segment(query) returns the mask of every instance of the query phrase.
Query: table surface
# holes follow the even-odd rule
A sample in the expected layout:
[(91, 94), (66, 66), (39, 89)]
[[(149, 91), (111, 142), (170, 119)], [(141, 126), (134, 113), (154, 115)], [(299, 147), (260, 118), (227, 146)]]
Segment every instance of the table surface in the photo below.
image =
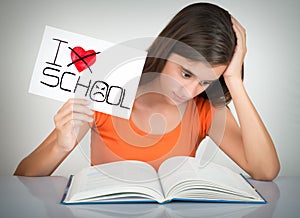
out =
[(62, 217), (66, 218), (71, 217), (165, 217), (261, 217), (299, 217), (300, 209), (300, 205), (299, 201), (300, 195), (300, 177), (278, 177), (272, 182), (266, 182), (249, 180), (265, 198), (268, 202), (268, 204), (259, 205), (255, 204), (211, 203), (175, 202), (161, 205), (154, 203), (128, 204), (108, 204), (86, 205), (62, 205), (60, 203), (68, 178), (56, 176), (44, 177), (30, 177), (0, 176), (0, 217)]

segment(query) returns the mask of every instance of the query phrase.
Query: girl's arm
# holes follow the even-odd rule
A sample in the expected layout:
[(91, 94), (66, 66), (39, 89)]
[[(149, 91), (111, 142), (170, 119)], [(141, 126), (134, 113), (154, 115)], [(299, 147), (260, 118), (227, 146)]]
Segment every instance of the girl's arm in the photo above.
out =
[[(211, 129), (209, 134), (212, 138), (228, 156), (232, 158), (235, 162), (255, 179), (264, 180), (273, 180), (277, 175), (280, 169), (280, 165), (274, 145), (270, 136), (260, 117), (252, 103), (244, 87), (241, 77), (241, 72), (242, 66), (246, 52), (246, 36), (245, 29), (232, 17), (233, 27), (237, 37), (237, 44), (233, 58), (223, 75), (227, 86), (231, 94), (238, 118), (240, 127), (227, 107), (224, 109), (226, 114), (224, 135), (220, 139), (221, 132)], [(215, 122), (219, 122), (217, 118)]]
[(87, 106), (88, 102), (83, 99), (69, 99), (63, 106), (54, 117), (55, 124), (55, 128), (50, 134), (32, 153), (22, 160), (15, 171), (14, 175), (25, 176), (46, 176), (51, 175), (54, 171), (60, 164), (76, 146), (83, 137), (86, 134), (90, 127), (89, 123), (93, 121), (93, 113)]

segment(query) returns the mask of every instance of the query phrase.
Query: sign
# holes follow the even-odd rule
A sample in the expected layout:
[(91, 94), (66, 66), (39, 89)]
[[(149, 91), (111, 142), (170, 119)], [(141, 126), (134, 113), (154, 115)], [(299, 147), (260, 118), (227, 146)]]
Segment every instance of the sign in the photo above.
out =
[(146, 59), (146, 52), (120, 44), (115, 44), (51, 27), (46, 26), (38, 55), (33, 72), (30, 85), (29, 92), (35, 94), (64, 102), (71, 98), (84, 98), (89, 100), (91, 109), (123, 118), (129, 119), (143, 67)]

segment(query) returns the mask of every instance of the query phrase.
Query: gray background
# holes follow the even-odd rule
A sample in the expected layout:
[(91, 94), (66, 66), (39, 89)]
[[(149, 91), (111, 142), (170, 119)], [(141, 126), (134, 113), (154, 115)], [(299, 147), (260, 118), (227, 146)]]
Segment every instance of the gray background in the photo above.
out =
[[(0, 88), (1, 104), (1, 112), (0, 175), (12, 175), (19, 161), (37, 147), (53, 128), (53, 116), (63, 104), (59, 102), (30, 94), (28, 90), (32, 72), (37, 55), (45, 25), (48, 25), (81, 34), (117, 43), (141, 37), (156, 36), (168, 22), (179, 10), (193, 1), (154, 0), (150, 1), (103, 1), (99, 0), (89, 1), (43, 1), (1, 0), (0, 5), (0, 24), (1, 38), (0, 42), (1, 84)], [(298, 0), (278, 1), (260, 1), (222, 0), (209, 2), (218, 4), (231, 12), (244, 26), (247, 30), (248, 50), (245, 63), (245, 85), (249, 94), (266, 125), (275, 143), (282, 166), (280, 175), (300, 175), (299, 140), (300, 120), (299, 111), (300, 105), (299, 76), (299, 36), (300, 4)], [(68, 176), (83, 167), (89, 165), (88, 154), (89, 137), (86, 137), (81, 144), (65, 161), (54, 174)], [(222, 153), (218, 152), (215, 159), (235, 167)]]

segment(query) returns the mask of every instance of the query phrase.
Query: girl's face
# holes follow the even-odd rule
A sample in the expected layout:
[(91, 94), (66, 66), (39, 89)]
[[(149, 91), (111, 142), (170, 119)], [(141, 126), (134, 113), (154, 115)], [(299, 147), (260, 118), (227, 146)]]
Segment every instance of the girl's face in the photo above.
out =
[(203, 92), (209, 85), (220, 77), (226, 69), (227, 65), (220, 65), (215, 67), (207, 66), (209, 65), (199, 61), (192, 61), (179, 55), (175, 53), (172, 53), (166, 63), (160, 75), (160, 86), (163, 93), (171, 104), (179, 105), (193, 98)]

